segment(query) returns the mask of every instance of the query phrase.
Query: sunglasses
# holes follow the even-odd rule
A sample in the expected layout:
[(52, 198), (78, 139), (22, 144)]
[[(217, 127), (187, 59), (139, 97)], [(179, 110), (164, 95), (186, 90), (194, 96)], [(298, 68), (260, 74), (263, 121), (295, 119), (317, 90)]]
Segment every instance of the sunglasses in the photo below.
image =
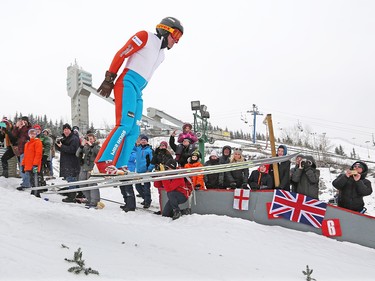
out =
[(357, 164), (352, 167), (356, 168), (360, 168), (363, 169), (363, 167), (361, 165)]

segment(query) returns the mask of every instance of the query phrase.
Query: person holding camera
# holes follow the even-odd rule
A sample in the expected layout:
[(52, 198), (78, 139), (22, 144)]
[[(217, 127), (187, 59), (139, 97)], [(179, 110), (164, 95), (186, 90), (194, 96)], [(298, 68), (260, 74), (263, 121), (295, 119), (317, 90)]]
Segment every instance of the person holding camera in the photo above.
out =
[[(76, 155), (77, 150), (80, 146), (80, 142), (79, 138), (72, 130), (71, 126), (67, 123), (63, 125), (63, 131), (62, 138), (57, 138), (55, 144), (56, 150), (60, 151), (60, 174), (59, 176), (64, 178), (68, 182), (72, 182), (77, 181), (78, 176), (80, 171), (80, 166), (79, 159)], [(62, 199), (63, 202), (70, 203), (75, 203), (76, 192), (72, 192), (67, 194), (66, 192), (67, 198)], [(70, 186), (69, 189), (73, 189), (77, 186)]]
[(302, 194), (315, 199), (319, 200), (319, 183), (320, 171), (316, 167), (316, 163), (314, 157), (310, 156), (297, 155), (296, 159), (296, 163), (295, 167), (291, 169), (291, 181), (292, 191), (298, 193)]
[[(17, 139), (17, 144), (14, 148), (14, 152), (17, 157), (18, 157), (19, 163), (22, 163), (22, 161), (24, 157), (24, 149), (25, 145), (29, 138), (28, 133), (29, 129), (31, 129), (31, 125), (27, 116), (23, 116), (22, 118), (17, 121), (12, 131), (13, 136)], [(28, 173), (24, 173), (20, 166), (20, 173), (22, 180), (20, 187), (16, 188), (19, 190), (23, 190), (25, 188), (29, 188), (31, 187), (30, 178)]]
[(345, 170), (345, 172), (339, 175), (331, 184), (339, 191), (338, 196), (338, 206), (344, 208), (357, 212), (361, 212), (365, 211), (363, 197), (372, 194), (372, 186), (370, 181), (366, 178), (368, 171), (368, 166), (364, 162), (360, 161), (356, 161), (351, 167), (350, 169)]
[[(81, 167), (79, 175), (79, 180), (86, 180), (90, 178), (93, 169), (95, 164), (95, 159), (100, 149), (100, 143), (96, 139), (95, 135), (89, 132), (83, 140), (82, 138), (81, 145), (76, 152), (76, 156), (80, 159), (79, 160)], [(100, 193), (99, 189), (92, 189), (94, 190), (83, 191), (84, 196), (87, 200), (86, 204), (86, 208), (93, 208), (97, 207), (97, 204), (100, 200)]]

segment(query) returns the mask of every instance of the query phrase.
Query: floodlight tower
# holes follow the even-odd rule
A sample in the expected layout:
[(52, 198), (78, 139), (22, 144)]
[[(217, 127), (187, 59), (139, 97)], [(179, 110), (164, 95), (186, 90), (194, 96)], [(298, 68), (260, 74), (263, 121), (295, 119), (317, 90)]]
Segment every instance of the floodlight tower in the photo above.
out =
[(88, 99), (90, 95), (90, 91), (84, 88), (83, 85), (92, 86), (92, 74), (80, 68), (75, 60), (74, 65), (70, 65), (67, 69), (67, 89), (68, 95), (71, 99), (71, 114), (72, 126), (77, 125), (80, 129), (80, 131), (85, 133), (89, 127), (89, 110)]

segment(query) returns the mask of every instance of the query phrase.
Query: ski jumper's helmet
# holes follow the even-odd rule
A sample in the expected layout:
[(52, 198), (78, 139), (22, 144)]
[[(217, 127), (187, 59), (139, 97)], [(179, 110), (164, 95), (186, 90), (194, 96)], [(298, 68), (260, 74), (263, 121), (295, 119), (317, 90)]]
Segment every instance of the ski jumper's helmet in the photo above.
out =
[(177, 43), (183, 34), (184, 30), (184, 29), (180, 21), (177, 19), (173, 17), (166, 17), (156, 26), (156, 30), (158, 34), (166, 39), (169, 34), (170, 34)]

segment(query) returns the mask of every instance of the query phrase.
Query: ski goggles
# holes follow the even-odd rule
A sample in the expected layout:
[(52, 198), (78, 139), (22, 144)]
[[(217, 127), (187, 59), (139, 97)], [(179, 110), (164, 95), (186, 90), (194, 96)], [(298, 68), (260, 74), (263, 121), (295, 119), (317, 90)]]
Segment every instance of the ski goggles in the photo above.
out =
[(163, 24), (159, 24), (155, 27), (158, 28), (168, 31), (171, 35), (173, 39), (177, 44), (179, 40), (182, 37), (183, 33), (179, 30), (175, 28), (173, 28)]

